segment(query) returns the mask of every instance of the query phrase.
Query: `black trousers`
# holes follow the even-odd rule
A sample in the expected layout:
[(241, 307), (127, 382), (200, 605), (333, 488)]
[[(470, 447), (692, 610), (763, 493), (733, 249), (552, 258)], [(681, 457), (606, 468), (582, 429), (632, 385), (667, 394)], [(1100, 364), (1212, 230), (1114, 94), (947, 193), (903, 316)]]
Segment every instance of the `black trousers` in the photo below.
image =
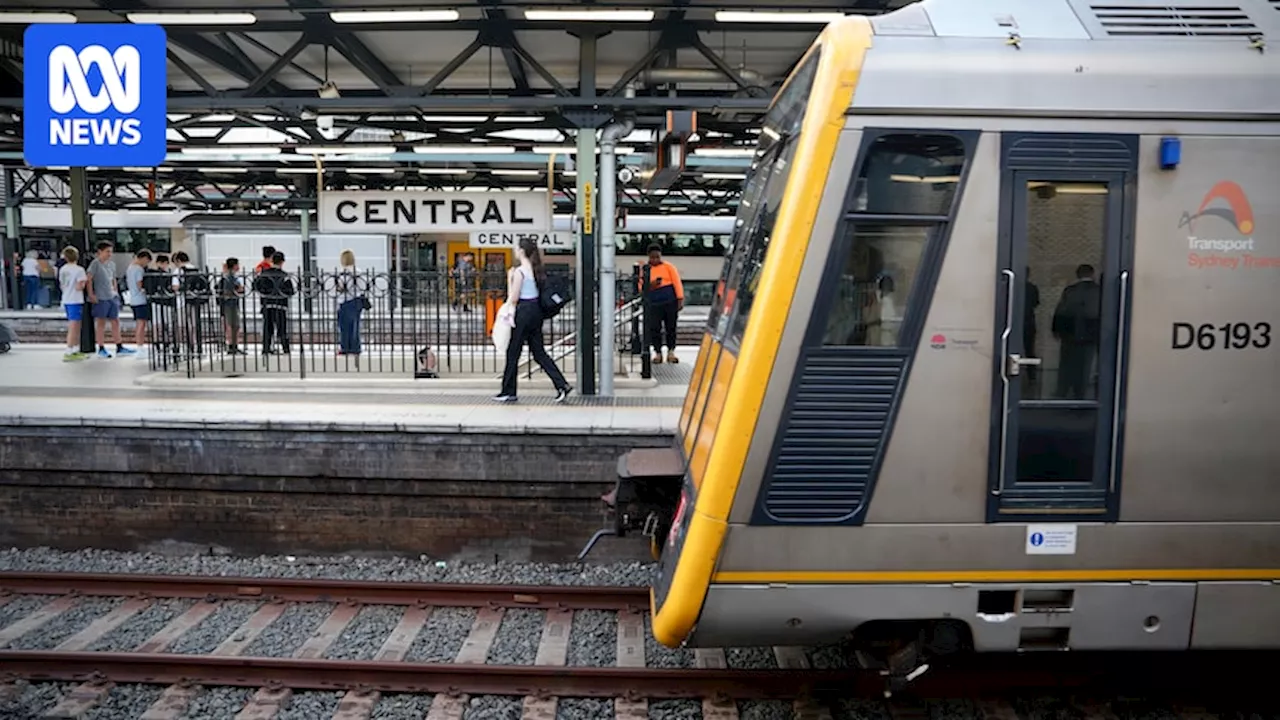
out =
[(655, 305), (650, 305), (648, 313), (651, 317), (649, 324), (649, 343), (654, 353), (659, 353), (664, 342), (669, 351), (674, 351), (677, 337), (677, 305), (674, 301)]
[(1062, 342), (1060, 352), (1060, 363), (1055, 396), (1060, 399), (1092, 399), (1091, 372), (1097, 349), (1096, 345)]
[(517, 396), (517, 378), (520, 354), (523, 347), (527, 344), (532, 357), (551, 380), (557, 390), (567, 388), (567, 381), (550, 357), (543, 344), (542, 327), (544, 320), (541, 309), (536, 300), (518, 302), (516, 310), (514, 327), (507, 347), (501, 394), (508, 396)]
[(288, 328), (288, 313), (287, 308), (266, 307), (262, 309), (263, 319), (263, 329), (262, 348), (264, 353), (270, 352), (274, 340), (278, 338), (284, 352), (288, 353), (290, 348)]

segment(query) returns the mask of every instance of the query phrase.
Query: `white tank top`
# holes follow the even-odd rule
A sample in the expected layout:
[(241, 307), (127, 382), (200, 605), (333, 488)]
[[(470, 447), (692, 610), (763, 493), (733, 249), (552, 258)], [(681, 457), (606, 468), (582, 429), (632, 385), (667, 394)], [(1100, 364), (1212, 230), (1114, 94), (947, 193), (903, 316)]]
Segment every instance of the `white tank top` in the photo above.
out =
[(516, 268), (522, 277), (522, 281), (519, 293), (518, 300), (530, 300), (539, 298), (539, 293), (536, 280), (531, 273), (522, 267)]

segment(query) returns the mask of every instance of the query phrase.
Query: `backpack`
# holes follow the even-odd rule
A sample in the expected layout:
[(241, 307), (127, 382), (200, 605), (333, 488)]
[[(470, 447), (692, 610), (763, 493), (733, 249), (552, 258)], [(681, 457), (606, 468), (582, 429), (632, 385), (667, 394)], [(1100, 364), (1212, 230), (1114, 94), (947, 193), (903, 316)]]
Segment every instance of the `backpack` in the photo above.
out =
[(548, 273), (541, 284), (539, 290), (539, 304), (544, 318), (552, 318), (559, 314), (563, 307), (573, 300), (573, 291), (567, 278), (562, 275)]

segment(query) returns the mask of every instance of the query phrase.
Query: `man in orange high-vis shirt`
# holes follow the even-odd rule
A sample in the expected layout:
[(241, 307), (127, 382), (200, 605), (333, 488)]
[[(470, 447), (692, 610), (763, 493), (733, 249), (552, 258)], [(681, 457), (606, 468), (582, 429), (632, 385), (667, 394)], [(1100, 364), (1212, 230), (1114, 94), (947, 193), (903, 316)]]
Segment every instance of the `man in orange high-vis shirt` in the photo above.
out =
[(660, 245), (653, 244), (648, 247), (649, 267), (649, 285), (640, 289), (646, 294), (652, 316), (649, 341), (654, 353), (653, 363), (660, 365), (663, 361), (662, 350), (664, 337), (667, 350), (666, 362), (679, 363), (675, 352), (678, 312), (683, 309), (684, 295), (682, 282), (678, 271), (675, 266), (663, 260)]

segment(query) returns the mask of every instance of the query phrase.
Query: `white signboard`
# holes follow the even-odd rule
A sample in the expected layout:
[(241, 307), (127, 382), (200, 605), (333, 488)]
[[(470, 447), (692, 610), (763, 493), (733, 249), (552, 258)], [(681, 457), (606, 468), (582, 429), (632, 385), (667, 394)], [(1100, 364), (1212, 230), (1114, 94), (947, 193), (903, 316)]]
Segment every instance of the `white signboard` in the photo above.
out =
[(551, 229), (551, 211), (546, 191), (504, 192), (355, 191), (351, 192), (321, 192), (319, 198), (319, 228), (322, 233), (360, 234), (365, 233), (393, 234), (475, 232), (545, 232)]
[(483, 248), (496, 248), (513, 249), (522, 238), (529, 237), (536, 242), (540, 250), (551, 249), (572, 249), (574, 245), (573, 234), (565, 232), (472, 232), (470, 236), (470, 247), (478, 249)]
[(1025, 554), (1064, 555), (1072, 555), (1076, 554), (1077, 534), (1077, 526), (1072, 524), (1036, 524), (1027, 526)]

